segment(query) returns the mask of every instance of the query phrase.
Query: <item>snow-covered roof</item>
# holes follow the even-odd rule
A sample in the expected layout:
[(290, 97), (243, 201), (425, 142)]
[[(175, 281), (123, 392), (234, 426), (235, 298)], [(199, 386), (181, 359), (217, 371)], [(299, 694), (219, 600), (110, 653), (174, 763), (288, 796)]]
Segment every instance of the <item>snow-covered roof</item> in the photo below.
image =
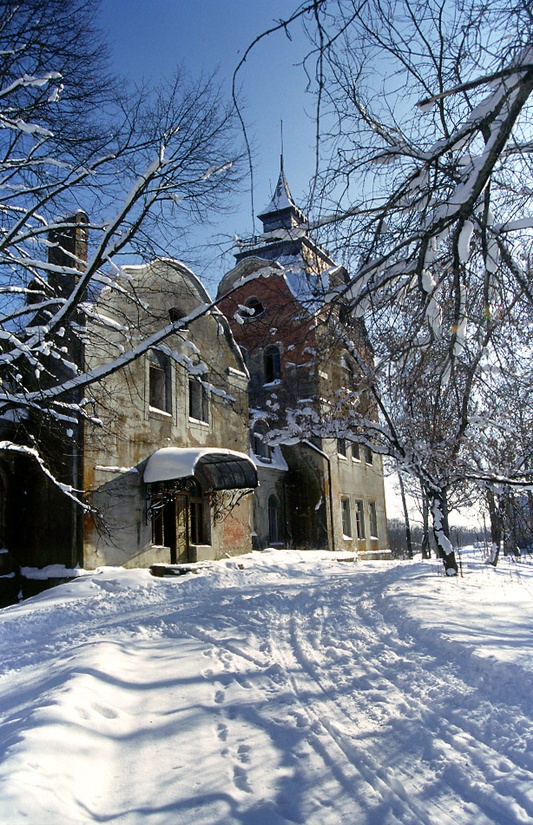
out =
[(282, 167), (274, 193), (268, 205), (262, 212), (260, 216), (263, 215), (289, 208), (296, 208), (295, 204), (292, 198), (289, 187)]
[(257, 472), (253, 462), (245, 453), (219, 448), (187, 448), (167, 447), (158, 450), (149, 457), (144, 473), (144, 482), (148, 484), (194, 476), (198, 480), (203, 488), (214, 490), (255, 488), (257, 484)]

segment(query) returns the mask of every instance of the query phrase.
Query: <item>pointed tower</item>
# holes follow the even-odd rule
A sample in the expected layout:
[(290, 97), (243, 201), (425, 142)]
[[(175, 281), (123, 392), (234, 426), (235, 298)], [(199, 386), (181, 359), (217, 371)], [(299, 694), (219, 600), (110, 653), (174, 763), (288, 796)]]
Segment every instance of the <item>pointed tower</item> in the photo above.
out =
[(280, 173), (276, 188), (270, 202), (264, 211), (258, 215), (263, 224), (263, 232), (267, 233), (277, 229), (283, 229), (290, 230), (298, 226), (307, 225), (307, 219), (303, 212), (297, 207), (293, 200), (284, 172), (283, 155), (280, 155)]
[(319, 246), (309, 235), (308, 218), (293, 200), (284, 171), (283, 155), (280, 155), (280, 172), (277, 184), (269, 204), (258, 216), (263, 225), (263, 232), (258, 236), (241, 240), (239, 250), (235, 255), (237, 263), (246, 258), (253, 257), (276, 261), (282, 258), (285, 266), (312, 276), (335, 266), (334, 262), (325, 249)]

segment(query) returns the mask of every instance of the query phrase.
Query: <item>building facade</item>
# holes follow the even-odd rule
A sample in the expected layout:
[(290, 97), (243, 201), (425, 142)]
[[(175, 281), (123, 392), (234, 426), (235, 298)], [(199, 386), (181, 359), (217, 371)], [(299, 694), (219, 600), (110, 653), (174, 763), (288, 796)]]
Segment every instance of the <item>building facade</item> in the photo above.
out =
[(221, 281), (218, 292), (219, 308), (227, 316), (250, 373), (251, 453), (257, 466), (260, 484), (254, 495), (254, 539), (259, 548), (267, 545), (356, 551), (362, 557), (387, 557), (388, 545), (382, 460), (368, 445), (346, 437), (345, 421), (354, 405), (372, 416), (367, 395), (361, 389), (361, 375), (354, 353), (371, 363), (372, 355), (363, 322), (343, 314), (342, 308), (330, 304), (325, 297), (348, 281), (348, 274), (310, 236), (306, 219), (292, 199), (282, 166), (274, 197), (260, 216), (264, 233), (242, 244), (236, 256), (236, 266)]
[[(51, 565), (92, 569), (107, 564), (131, 567), (190, 562), (240, 554), (251, 550), (251, 490), (258, 484), (255, 466), (248, 454), (248, 373), (227, 323), (193, 273), (177, 260), (159, 259), (146, 264), (123, 268), (120, 283), (100, 289), (87, 300), (83, 322), (70, 343), (66, 334), (65, 361), (75, 361), (81, 371), (102, 372), (102, 366), (114, 360), (118, 368), (86, 388), (83, 400), (84, 415), (67, 420), (35, 415), (0, 422), (1, 438), (20, 445), (20, 451), (0, 451), (1, 545), (10, 551), (1, 561), (26, 576)], [(83, 493), (84, 510), (43, 474), (30, 445), (38, 442), (41, 458), (60, 485)], [(121, 362), (122, 354), (138, 347), (135, 358)], [(73, 394), (65, 401), (80, 403), (81, 397)], [(51, 365), (57, 376), (63, 365)], [(69, 240), (76, 245), (76, 232)]]

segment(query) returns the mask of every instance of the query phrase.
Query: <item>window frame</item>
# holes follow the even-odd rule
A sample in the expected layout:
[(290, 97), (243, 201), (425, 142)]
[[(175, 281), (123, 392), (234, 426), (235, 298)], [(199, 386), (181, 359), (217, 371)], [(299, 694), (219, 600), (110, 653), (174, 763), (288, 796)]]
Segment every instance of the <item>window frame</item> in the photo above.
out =
[(341, 499), (341, 520), (343, 537), (350, 539), (353, 539), (353, 533), (351, 513), (351, 505), (350, 498), (344, 495)]
[(263, 356), (264, 384), (270, 384), (281, 380), (281, 348), (276, 344), (271, 344), (264, 349)]
[(149, 353), (148, 362), (148, 403), (150, 410), (163, 414), (172, 415), (173, 409), (173, 394), (172, 389), (173, 377), (172, 364), (170, 358), (162, 353), (152, 351)]
[[(253, 427), (251, 437), (251, 444), (254, 455), (261, 461), (265, 463), (272, 463), (272, 447), (264, 441), (264, 437), (268, 431), (266, 424), (262, 421), (257, 421)], [(259, 445), (261, 445), (261, 449), (257, 449)]]
[(365, 540), (366, 538), (365, 522), (364, 507), (364, 501), (358, 498), (355, 502), (356, 528), (357, 536), (358, 540)]
[[(188, 406), (189, 420), (205, 424), (209, 424), (209, 394), (205, 386), (204, 382), (197, 379), (193, 376), (189, 376), (188, 387)], [(199, 416), (194, 413), (200, 412)]]
[(369, 503), (369, 518), (370, 538), (375, 539), (379, 539), (378, 530), (378, 523), (376, 501), (372, 499)]

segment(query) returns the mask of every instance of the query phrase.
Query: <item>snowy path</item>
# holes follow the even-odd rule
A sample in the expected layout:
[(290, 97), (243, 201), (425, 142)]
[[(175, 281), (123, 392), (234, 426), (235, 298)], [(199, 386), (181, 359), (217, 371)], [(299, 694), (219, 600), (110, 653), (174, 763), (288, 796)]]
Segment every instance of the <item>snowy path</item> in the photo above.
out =
[[(522, 577), (510, 587), (520, 597), (520, 622), (505, 642), (489, 637), (495, 648), (483, 647), (485, 624), (467, 604), (484, 593), (475, 574), (451, 585), (420, 564), (345, 565), (324, 556), (267, 553), (243, 560), (244, 569), (230, 563), (192, 578), (168, 581), (150, 579), (145, 572), (106, 571), (0, 615), (1, 672), (0, 685), (0, 821), (36, 825), (97, 822), (277, 825), (282, 823), (387, 825), (395, 823), (502, 825), (533, 822), (533, 665), (531, 643), (533, 578)], [(447, 613), (456, 617), (459, 608), (467, 620), (453, 629), (443, 628)], [(488, 651), (502, 650), (503, 659)]]

